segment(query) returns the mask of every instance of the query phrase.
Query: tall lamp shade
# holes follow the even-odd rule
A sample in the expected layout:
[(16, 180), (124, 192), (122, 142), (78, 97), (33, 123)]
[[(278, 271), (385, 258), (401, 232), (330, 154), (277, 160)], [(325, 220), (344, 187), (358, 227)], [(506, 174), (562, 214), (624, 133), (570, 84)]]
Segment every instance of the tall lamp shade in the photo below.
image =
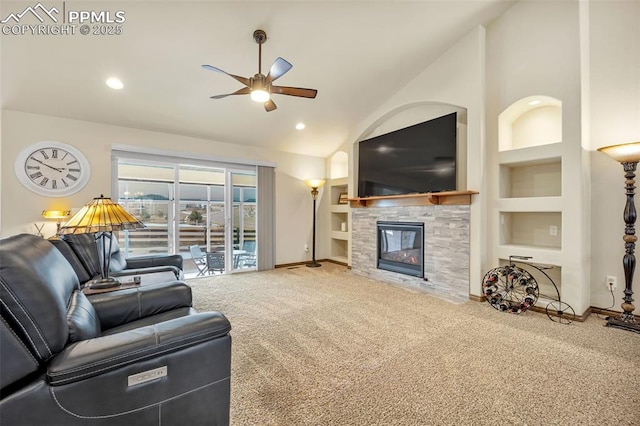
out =
[(598, 148), (598, 151), (603, 152), (622, 164), (625, 174), (626, 202), (623, 215), (625, 226), (625, 233), (623, 237), (625, 245), (625, 254), (623, 258), (623, 267), (625, 278), (625, 285), (623, 301), (621, 305), (623, 312), (620, 316), (610, 316), (607, 321), (607, 326), (617, 327), (640, 333), (640, 324), (635, 320), (632, 294), (633, 277), (636, 263), (634, 251), (637, 238), (635, 234), (635, 224), (637, 215), (634, 203), (635, 179), (635, 173), (637, 165), (640, 160), (640, 142), (631, 142)]
[(313, 200), (313, 221), (312, 254), (312, 261), (306, 264), (307, 267), (319, 267), (322, 265), (316, 261), (315, 251), (316, 241), (316, 203), (317, 195), (319, 194), (318, 189), (323, 186), (326, 181), (325, 179), (310, 179), (305, 181), (305, 185), (311, 189), (311, 193)]
[[(110, 261), (113, 236), (113, 231), (129, 230), (145, 228), (145, 225), (134, 216), (129, 213), (120, 205), (114, 202), (109, 198), (102, 195), (89, 202), (68, 221), (60, 227), (59, 234), (74, 234), (95, 233), (96, 240), (102, 239), (102, 253), (101, 278), (93, 281), (89, 284), (90, 288), (109, 288), (120, 285), (118, 280), (109, 276)], [(107, 248), (107, 239), (110, 241)]]

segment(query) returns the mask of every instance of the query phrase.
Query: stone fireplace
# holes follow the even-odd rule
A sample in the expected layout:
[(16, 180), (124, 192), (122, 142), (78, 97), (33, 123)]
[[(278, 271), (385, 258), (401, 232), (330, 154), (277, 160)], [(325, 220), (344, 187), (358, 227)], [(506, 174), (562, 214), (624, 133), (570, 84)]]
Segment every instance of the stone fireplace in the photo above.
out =
[[(352, 273), (381, 281), (427, 292), (454, 302), (462, 302), (468, 300), (469, 294), (470, 258), (470, 205), (444, 205), (378, 206), (367, 206), (351, 208), (352, 232)], [(423, 224), (423, 276), (414, 276), (378, 268), (378, 245), (377, 222), (409, 222)]]

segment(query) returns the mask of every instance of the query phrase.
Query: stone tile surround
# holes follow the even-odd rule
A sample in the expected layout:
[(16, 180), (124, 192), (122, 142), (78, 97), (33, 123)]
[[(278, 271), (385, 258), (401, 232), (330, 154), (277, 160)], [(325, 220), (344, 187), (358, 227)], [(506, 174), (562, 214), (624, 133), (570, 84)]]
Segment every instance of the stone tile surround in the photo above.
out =
[[(369, 278), (426, 292), (456, 303), (468, 301), (470, 268), (470, 239), (469, 235), (470, 205), (431, 205), (427, 206), (351, 208), (352, 232), (352, 273)], [(420, 278), (378, 269), (376, 265), (377, 251), (376, 221), (417, 222), (424, 222), (424, 266), (425, 280)]]

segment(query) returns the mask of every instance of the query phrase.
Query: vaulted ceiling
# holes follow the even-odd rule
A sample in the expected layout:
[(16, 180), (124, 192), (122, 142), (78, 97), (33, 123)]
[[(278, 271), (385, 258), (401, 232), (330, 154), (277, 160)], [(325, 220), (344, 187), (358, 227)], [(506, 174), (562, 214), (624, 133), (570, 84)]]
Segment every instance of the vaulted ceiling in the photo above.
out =
[[(117, 10), (125, 12), (120, 34), (104, 35), (89, 34), (82, 35), (77, 21), (74, 34), (62, 35), (5, 34), (1, 34), (1, 102), (2, 108), (183, 135), (317, 156), (326, 156), (351, 137), (350, 130), (414, 78), (458, 39), (478, 24), (486, 24), (509, 8), (514, 1), (495, 0), (389, 1), (232, 1), (141, 1), (42, 2), (48, 8), (56, 6), (67, 21), (69, 11), (109, 11), (113, 19)], [(248, 96), (233, 96), (213, 101), (209, 96), (236, 91), (243, 86), (226, 75), (203, 70), (201, 64), (210, 64), (232, 74), (251, 78), (258, 70), (258, 48), (252, 36), (255, 29), (264, 29), (269, 37), (262, 49), (262, 68), (265, 75), (276, 56), (281, 56), (294, 67), (278, 81), (279, 85), (314, 88), (319, 91), (315, 100), (273, 95), (279, 109), (268, 113)], [(6, 18), (38, 4), (36, 0), (0, 3), (0, 19)], [(107, 88), (105, 79), (115, 75), (124, 82), (124, 89), (117, 91)], [(40, 23), (32, 16), (23, 15), (20, 25)], [(297, 131), (294, 124), (303, 121), (307, 129)], [(3, 26), (18, 25), (12, 20)]]

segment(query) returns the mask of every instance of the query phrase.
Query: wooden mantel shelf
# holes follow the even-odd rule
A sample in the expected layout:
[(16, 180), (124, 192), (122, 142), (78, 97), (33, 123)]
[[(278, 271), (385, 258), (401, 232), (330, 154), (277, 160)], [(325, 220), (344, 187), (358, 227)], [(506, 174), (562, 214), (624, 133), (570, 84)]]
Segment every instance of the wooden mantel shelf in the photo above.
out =
[(413, 206), (434, 205), (467, 205), (471, 204), (471, 196), (479, 193), (476, 191), (442, 191), (444, 192), (407, 194), (384, 196), (375, 196), (360, 198), (349, 198), (350, 207), (354, 208), (371, 207)]

